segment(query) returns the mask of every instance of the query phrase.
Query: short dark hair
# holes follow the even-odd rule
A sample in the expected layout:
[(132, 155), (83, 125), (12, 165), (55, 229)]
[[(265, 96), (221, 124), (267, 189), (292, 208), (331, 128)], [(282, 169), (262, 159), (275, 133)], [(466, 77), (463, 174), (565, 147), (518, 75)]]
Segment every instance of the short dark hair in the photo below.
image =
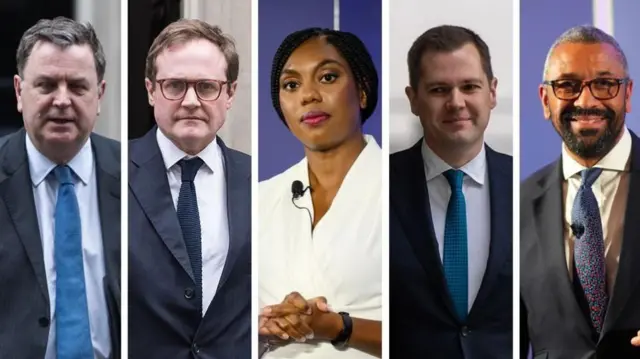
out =
[(415, 40), (408, 53), (407, 60), (409, 71), (410, 84), (412, 88), (416, 89), (421, 76), (421, 61), (424, 54), (430, 52), (452, 52), (459, 49), (465, 45), (470, 43), (474, 45), (480, 54), (483, 69), (489, 81), (493, 80), (494, 77), (491, 62), (490, 52), (487, 45), (478, 34), (469, 29), (463, 27), (450, 25), (442, 25), (428, 30)]
[(57, 17), (53, 19), (42, 19), (24, 33), (20, 41), (16, 55), (17, 70), (20, 77), (23, 77), (24, 70), (27, 61), (36, 43), (40, 41), (51, 43), (63, 49), (73, 45), (83, 45), (88, 44), (92, 49), (98, 81), (102, 81), (106, 70), (106, 61), (103, 49), (94, 29), (90, 23), (83, 24), (71, 19), (64, 17)]
[(328, 44), (333, 45), (348, 64), (355, 78), (358, 89), (366, 94), (366, 107), (360, 111), (361, 123), (365, 122), (372, 114), (377, 106), (378, 98), (378, 88), (379, 80), (376, 68), (371, 56), (363, 42), (354, 34), (342, 31), (319, 28), (309, 28), (292, 33), (285, 38), (277, 50), (272, 63), (271, 80), (271, 93), (273, 106), (282, 121), (287, 125), (281, 109), (279, 97), (280, 89), (279, 83), (282, 70), (291, 54), (306, 41), (318, 37), (324, 37)]

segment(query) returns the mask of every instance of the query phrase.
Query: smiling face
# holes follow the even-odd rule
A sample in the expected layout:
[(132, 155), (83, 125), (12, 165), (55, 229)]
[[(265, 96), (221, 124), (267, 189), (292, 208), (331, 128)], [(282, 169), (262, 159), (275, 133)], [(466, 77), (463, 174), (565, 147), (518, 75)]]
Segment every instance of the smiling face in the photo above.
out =
[(419, 117), (424, 130), (425, 140), (434, 151), (439, 152), (455, 149), (481, 145), (483, 141), (483, 135), (488, 123), (491, 110), (496, 106), (496, 93), (497, 79), (489, 80), (483, 69), (480, 54), (473, 44), (469, 43), (451, 52), (428, 52), (422, 55), (420, 68), (421, 75), (415, 89), (409, 85), (406, 89), (406, 94), (410, 102), (412, 113)]
[(63, 163), (72, 159), (86, 141), (94, 127), (100, 110), (100, 100), (104, 93), (105, 81), (99, 83), (92, 51), (90, 45), (71, 45), (64, 49), (51, 43), (41, 41), (35, 44), (23, 70), (23, 78), (17, 75), (14, 78), (14, 87), (17, 100), (17, 110), (22, 113), (25, 128), (35, 147), (53, 162)]
[[(612, 45), (604, 43), (587, 44), (583, 43), (563, 43), (554, 49), (549, 59), (545, 81), (554, 81), (556, 89), (554, 94), (553, 86), (549, 84), (541, 85), (539, 91), (545, 117), (551, 120), (555, 129), (559, 133), (567, 147), (574, 155), (586, 159), (600, 159), (613, 148), (620, 137), (625, 120), (625, 114), (631, 110), (630, 100), (633, 82), (621, 82), (627, 77), (623, 64), (616, 50)], [(584, 86), (586, 81), (593, 81), (591, 87)]]
[(366, 106), (365, 92), (359, 91), (355, 78), (348, 64), (333, 45), (327, 43), (323, 37), (316, 37), (305, 42), (294, 51), (285, 63), (279, 81), (280, 86), (279, 97), (282, 112), (288, 127), (299, 141), (310, 150), (325, 151), (336, 147), (347, 140), (361, 134), (360, 110)]
[[(154, 115), (159, 128), (176, 146), (186, 153), (194, 155), (200, 152), (212, 141), (225, 121), (227, 112), (232, 106), (236, 87), (236, 83), (222, 85), (219, 89), (220, 95), (216, 100), (201, 100), (196, 92), (196, 85), (201, 95), (212, 89), (213, 82), (208, 83), (204, 82), (199, 85), (193, 83), (189, 85), (183, 97), (178, 99), (173, 99), (172, 93), (176, 91), (176, 80), (196, 81), (207, 80), (227, 81), (226, 76), (227, 63), (223, 53), (216, 45), (204, 38), (170, 46), (158, 54), (155, 64), (157, 71), (155, 85), (148, 77), (145, 81), (150, 103), (154, 108)], [(165, 93), (162, 89), (163, 84)]]

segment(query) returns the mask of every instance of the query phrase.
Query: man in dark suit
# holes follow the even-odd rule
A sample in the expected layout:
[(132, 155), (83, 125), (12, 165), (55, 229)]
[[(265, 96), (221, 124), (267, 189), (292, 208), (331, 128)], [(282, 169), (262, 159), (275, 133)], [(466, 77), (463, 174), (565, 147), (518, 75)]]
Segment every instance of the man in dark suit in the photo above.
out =
[(227, 147), (217, 135), (233, 102), (238, 74), (238, 58), (233, 40), (216, 27), (197, 20), (181, 20), (166, 27), (153, 42), (147, 58), (146, 80), (149, 102), (153, 107), (157, 126), (141, 138), (130, 142), (129, 181), (129, 349), (132, 358), (251, 358), (251, 298), (251, 208), (250, 157)]
[(586, 358), (640, 358), (640, 349), (630, 343), (640, 327), (640, 237), (640, 139), (625, 127), (625, 115), (631, 108), (632, 83), (624, 53), (614, 38), (594, 27), (580, 26), (567, 30), (552, 46), (545, 63), (544, 80), (539, 91), (545, 118), (551, 122), (563, 141), (560, 158), (532, 175), (521, 184), (521, 357), (526, 358), (530, 345), (535, 358), (565, 359)]
[(33, 359), (120, 358), (120, 144), (92, 132), (100, 110), (100, 102), (105, 90), (105, 55), (92, 27), (62, 17), (51, 20), (42, 20), (25, 32), (17, 50), (17, 74), (14, 79), (18, 111), (22, 113), (25, 128), (0, 140), (0, 357)]
[(390, 352), (392, 358), (512, 358), (512, 157), (496, 152), (483, 142), (491, 110), (495, 107), (497, 80), (493, 77), (488, 46), (478, 35), (467, 29), (454, 26), (440, 26), (427, 31), (415, 41), (408, 54), (410, 85), (406, 89), (412, 112), (419, 117), (424, 130), (424, 138), (409, 149), (390, 155)]

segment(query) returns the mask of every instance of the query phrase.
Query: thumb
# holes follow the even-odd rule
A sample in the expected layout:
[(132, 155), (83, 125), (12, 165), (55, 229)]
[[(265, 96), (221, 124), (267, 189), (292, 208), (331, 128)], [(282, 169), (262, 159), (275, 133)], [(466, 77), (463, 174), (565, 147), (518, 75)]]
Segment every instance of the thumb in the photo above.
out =
[(315, 302), (315, 306), (321, 311), (326, 312), (330, 312), (331, 310), (327, 302), (327, 300), (325, 297), (321, 296), (322, 297), (317, 297), (313, 299), (313, 302)]

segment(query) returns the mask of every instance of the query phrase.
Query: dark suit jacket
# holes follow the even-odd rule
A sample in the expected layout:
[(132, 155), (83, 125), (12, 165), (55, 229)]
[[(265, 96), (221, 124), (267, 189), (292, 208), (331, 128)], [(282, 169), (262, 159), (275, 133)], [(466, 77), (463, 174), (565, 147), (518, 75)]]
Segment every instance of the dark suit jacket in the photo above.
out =
[[(51, 317), (43, 254), (26, 150), (25, 131), (22, 129), (0, 141), (0, 358), (42, 359), (45, 354)], [(106, 274), (103, 282), (108, 307), (112, 347), (112, 359), (120, 357), (120, 231), (120, 143), (92, 133), (91, 142), (97, 170), (96, 177)]]
[(558, 160), (535, 173), (521, 184), (521, 248), (521, 356), (525, 358), (529, 343), (532, 343), (534, 358), (563, 359), (610, 358), (640, 358), (640, 348), (633, 349), (629, 341), (640, 328), (640, 141), (632, 132), (632, 148), (628, 199), (625, 218), (624, 236), (620, 257), (619, 267), (613, 294), (610, 299), (602, 333), (596, 342), (592, 337), (590, 325), (586, 316), (580, 308), (568, 272), (565, 256), (563, 229), (562, 160)]
[(195, 284), (186, 248), (171, 195), (162, 155), (158, 146), (154, 128), (141, 138), (130, 142), (129, 184), (129, 350), (131, 358), (165, 358), (180, 359), (193, 358), (214, 359), (251, 358), (251, 323), (251, 169), (249, 156), (226, 147), (219, 137), (218, 141), (224, 157), (227, 192), (227, 207), (229, 226), (229, 251), (217, 291), (203, 319), (192, 296), (185, 296), (185, 291), (191, 291)]
[(486, 145), (486, 155), (489, 173), (491, 232), (490, 252), (486, 270), (480, 290), (465, 323), (461, 323), (455, 313), (453, 303), (449, 295), (433, 227), (421, 149), (422, 140), (411, 148), (391, 155), (390, 163), (390, 353), (392, 358), (495, 359), (512, 357), (512, 185), (512, 158), (494, 151)]

